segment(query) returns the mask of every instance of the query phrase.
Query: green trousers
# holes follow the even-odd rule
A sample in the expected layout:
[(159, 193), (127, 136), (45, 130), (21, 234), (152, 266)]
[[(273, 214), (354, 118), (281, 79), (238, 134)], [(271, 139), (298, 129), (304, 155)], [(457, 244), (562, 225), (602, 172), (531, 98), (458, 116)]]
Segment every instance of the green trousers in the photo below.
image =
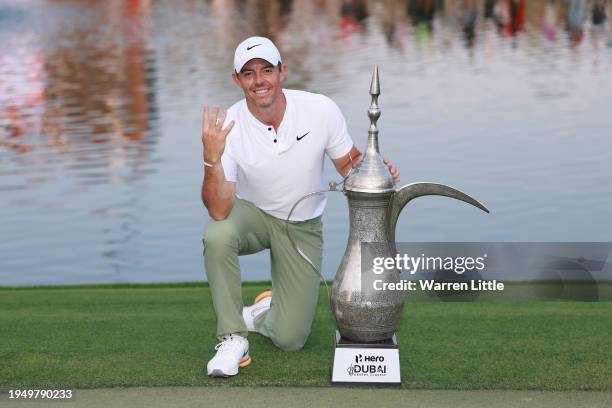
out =
[[(266, 249), (270, 249), (272, 289), (271, 308), (257, 317), (255, 327), (258, 333), (270, 338), (275, 345), (284, 350), (297, 350), (303, 347), (309, 335), (314, 317), (319, 293), (319, 277), (310, 264), (297, 253), (286, 234), (287, 222), (269, 215), (251, 203), (237, 198), (231, 213), (226, 220), (218, 221), (211, 220), (205, 228), (203, 239), (205, 269), (211, 291), (214, 309), (217, 317), (217, 337), (229, 334), (247, 335), (247, 330), (242, 316), (243, 301), (241, 287), (241, 273), (239, 263), (239, 255), (252, 254)], [(298, 246), (320, 271), (322, 256), (322, 226), (321, 217), (302, 222), (290, 222), (289, 227), (291, 236)]]

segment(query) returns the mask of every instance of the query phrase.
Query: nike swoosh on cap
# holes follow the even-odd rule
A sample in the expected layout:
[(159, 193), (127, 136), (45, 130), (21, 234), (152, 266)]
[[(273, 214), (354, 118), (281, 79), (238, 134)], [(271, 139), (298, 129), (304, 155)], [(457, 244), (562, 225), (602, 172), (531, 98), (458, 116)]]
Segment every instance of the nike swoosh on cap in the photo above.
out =
[(253, 48), (257, 46), (259, 46), (262, 44), (255, 44), (257, 45), (247, 46), (247, 50), (251, 50)]
[(300, 140), (310, 133), (310, 131), (308, 131), (308, 132), (304, 134), (302, 136), (298, 136), (295, 138), (299, 141)]

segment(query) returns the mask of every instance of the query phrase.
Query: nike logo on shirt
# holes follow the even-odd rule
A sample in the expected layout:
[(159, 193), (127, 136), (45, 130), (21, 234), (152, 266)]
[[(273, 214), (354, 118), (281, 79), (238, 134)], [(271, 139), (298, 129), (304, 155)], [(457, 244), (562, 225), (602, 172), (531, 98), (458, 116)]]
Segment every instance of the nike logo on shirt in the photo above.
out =
[(297, 136), (297, 140), (299, 141), (300, 140), (310, 133), (310, 131), (308, 131), (308, 132), (301, 136)]

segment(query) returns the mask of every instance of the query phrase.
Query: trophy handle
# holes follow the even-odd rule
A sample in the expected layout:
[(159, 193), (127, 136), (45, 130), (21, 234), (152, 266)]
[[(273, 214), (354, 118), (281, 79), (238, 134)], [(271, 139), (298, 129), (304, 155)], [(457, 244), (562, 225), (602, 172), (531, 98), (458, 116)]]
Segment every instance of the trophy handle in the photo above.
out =
[(394, 193), (389, 205), (387, 222), (388, 240), (394, 253), (396, 253), (395, 234), (398, 217), (405, 205), (413, 199), (422, 196), (432, 195), (445, 196), (466, 202), (488, 213), (490, 212), (486, 207), (477, 200), (462, 192), (452, 187), (442, 184), (427, 182), (419, 182), (405, 185)]

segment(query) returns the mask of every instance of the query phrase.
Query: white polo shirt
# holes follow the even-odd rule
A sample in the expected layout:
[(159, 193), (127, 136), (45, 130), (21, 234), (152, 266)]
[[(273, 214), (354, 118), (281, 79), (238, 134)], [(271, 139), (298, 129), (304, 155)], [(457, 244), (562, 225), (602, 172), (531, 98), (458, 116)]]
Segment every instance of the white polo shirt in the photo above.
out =
[[(265, 125), (251, 114), (244, 98), (229, 108), (225, 124), (234, 119), (235, 124), (227, 138), (224, 153), (221, 159), (226, 180), (236, 183), (237, 197), (250, 201), (267, 213), (277, 218), (286, 219), (294, 203), (306, 194), (324, 188), (323, 171), (325, 154), (334, 160), (347, 154), (354, 144), (348, 133), (345, 120), (338, 106), (329, 98), (323, 95), (301, 91), (283, 89), (287, 104), (283, 119), (277, 132), (272, 126)], [(322, 215), (326, 202), (326, 195), (320, 194), (302, 201), (291, 216), (291, 221), (304, 221)]]

